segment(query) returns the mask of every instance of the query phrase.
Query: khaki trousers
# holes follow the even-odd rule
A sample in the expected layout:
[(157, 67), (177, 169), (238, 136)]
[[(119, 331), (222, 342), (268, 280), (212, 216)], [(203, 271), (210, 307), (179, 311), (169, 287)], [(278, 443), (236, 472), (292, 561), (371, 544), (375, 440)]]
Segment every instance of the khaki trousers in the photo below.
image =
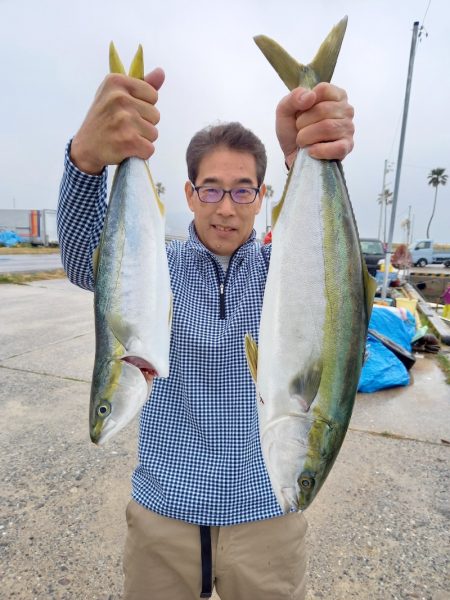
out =
[[(291, 513), (284, 516), (266, 520), (223, 527), (211, 527), (213, 582), (221, 600), (303, 600), (305, 596), (305, 577), (306, 565), (305, 536), (307, 525), (304, 515), (300, 513)], [(167, 518), (150, 511), (131, 499), (126, 512), (128, 528), (124, 557), (124, 600), (196, 600), (200, 597), (201, 585), (201, 552), (199, 527), (179, 520)]]

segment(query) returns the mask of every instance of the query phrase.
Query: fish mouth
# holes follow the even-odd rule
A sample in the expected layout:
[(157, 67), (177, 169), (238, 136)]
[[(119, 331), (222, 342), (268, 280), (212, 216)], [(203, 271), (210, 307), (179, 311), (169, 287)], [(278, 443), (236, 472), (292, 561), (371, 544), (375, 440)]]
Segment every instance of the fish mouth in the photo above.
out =
[(153, 378), (158, 376), (158, 372), (151, 363), (142, 358), (138, 356), (130, 356), (129, 355), (122, 357), (122, 361), (126, 362), (138, 368), (148, 383), (150, 383), (153, 379)]

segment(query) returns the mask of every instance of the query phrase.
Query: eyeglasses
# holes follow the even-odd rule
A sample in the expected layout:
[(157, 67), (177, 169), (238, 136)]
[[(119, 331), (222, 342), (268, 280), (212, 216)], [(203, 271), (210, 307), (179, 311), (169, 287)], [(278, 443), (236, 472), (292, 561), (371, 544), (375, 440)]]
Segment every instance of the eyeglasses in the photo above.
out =
[(227, 193), (229, 193), (233, 201), (238, 204), (249, 204), (253, 202), (260, 191), (260, 188), (248, 187), (239, 187), (228, 190), (221, 188), (206, 186), (192, 186), (197, 193), (200, 200), (205, 203), (219, 203)]

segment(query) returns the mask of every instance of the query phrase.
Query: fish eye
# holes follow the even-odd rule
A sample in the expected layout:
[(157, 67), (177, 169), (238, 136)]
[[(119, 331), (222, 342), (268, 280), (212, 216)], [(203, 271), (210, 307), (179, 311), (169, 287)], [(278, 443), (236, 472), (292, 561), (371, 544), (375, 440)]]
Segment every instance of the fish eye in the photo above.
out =
[(298, 481), (300, 488), (305, 491), (311, 491), (314, 487), (315, 483), (315, 479), (311, 474), (307, 473), (302, 473), (299, 478)]
[(105, 401), (103, 401), (97, 408), (97, 415), (102, 418), (104, 418), (108, 416), (111, 412), (111, 406), (109, 402)]

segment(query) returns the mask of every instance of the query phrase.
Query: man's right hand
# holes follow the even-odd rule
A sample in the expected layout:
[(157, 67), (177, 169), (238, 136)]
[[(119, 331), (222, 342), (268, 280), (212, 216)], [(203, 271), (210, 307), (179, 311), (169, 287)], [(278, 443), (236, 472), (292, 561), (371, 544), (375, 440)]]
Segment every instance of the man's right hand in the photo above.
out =
[(158, 68), (145, 76), (144, 81), (119, 74), (111, 74), (106, 77), (100, 87), (81, 127), (72, 140), (70, 157), (73, 163), (82, 171), (89, 174), (99, 174), (106, 165), (118, 164), (127, 158), (132, 156), (147, 159), (155, 152), (154, 143), (158, 136), (156, 127), (161, 117), (155, 105), (158, 98), (158, 92), (164, 81), (165, 76), (162, 69)]

